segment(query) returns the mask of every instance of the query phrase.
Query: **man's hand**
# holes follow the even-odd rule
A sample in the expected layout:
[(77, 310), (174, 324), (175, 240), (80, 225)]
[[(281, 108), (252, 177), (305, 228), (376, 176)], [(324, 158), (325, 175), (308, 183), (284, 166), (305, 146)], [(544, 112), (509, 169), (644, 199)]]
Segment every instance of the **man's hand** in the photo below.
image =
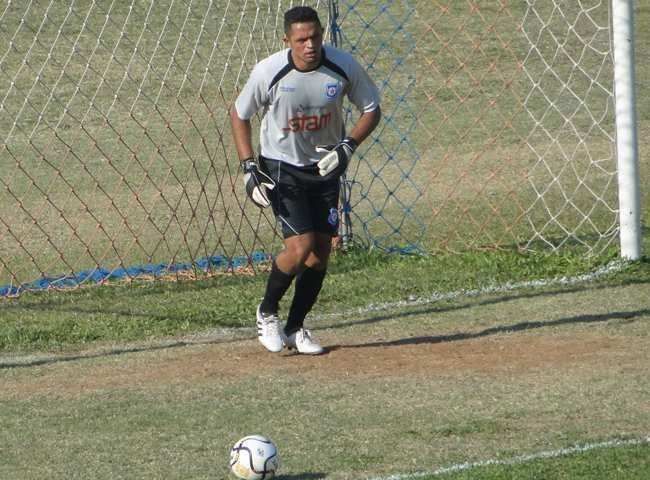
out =
[(256, 205), (261, 208), (266, 208), (271, 204), (268, 196), (268, 190), (272, 190), (275, 186), (275, 182), (270, 177), (260, 170), (257, 164), (253, 158), (242, 161), (242, 166), (244, 173), (244, 182), (247, 194)]
[(322, 146), (316, 146), (316, 151), (321, 152), (329, 152), (318, 162), (319, 172), (321, 176), (325, 176), (336, 170), (341, 174), (347, 169), (350, 158), (358, 146), (358, 144), (356, 140), (350, 137), (347, 137), (337, 144)]

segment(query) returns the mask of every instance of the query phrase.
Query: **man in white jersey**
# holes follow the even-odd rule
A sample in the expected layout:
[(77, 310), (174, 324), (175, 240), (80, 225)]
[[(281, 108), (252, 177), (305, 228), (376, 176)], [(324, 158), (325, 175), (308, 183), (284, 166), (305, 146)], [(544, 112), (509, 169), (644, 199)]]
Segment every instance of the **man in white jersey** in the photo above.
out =
[[(309, 7), (299, 6), (288, 10), (284, 16), (285, 42), (287, 48), (268, 57), (257, 64), (231, 110), (231, 122), (235, 144), (243, 167), (246, 190), (251, 199), (262, 209), (270, 205), (282, 228), (285, 247), (274, 260), (263, 300), (257, 309), (258, 340), (270, 351), (279, 352), (286, 346), (304, 354), (321, 354), (324, 350), (304, 326), (304, 319), (315, 303), (323, 283), (331, 249), (331, 240), (338, 230), (339, 177), (346, 169), (351, 156), (359, 144), (366, 139), (378, 124), (381, 116), (378, 90), (365, 71), (350, 54), (329, 46), (323, 46), (323, 30), (316, 11)], [(279, 302), (295, 278), (296, 283), (294, 295), (285, 326), (281, 328), (278, 315)], [(344, 128), (343, 101), (345, 96), (359, 109), (360, 117), (346, 137)], [(259, 164), (253, 150), (250, 119), (261, 109), (264, 115), (261, 123)]]

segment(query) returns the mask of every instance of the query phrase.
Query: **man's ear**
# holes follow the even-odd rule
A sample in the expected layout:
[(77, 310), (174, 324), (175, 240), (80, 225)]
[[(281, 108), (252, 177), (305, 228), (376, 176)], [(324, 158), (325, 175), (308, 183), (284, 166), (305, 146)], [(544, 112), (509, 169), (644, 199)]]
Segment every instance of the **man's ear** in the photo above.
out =
[(285, 34), (282, 39), (285, 45), (288, 46), (289, 44), (289, 40), (287, 36), (285, 35), (287, 34)]

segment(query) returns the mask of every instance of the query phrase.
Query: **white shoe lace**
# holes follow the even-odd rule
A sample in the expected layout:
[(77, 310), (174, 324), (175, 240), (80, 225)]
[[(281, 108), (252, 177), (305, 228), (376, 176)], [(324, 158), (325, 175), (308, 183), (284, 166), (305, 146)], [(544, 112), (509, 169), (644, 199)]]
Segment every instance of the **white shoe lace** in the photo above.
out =
[(312, 339), (310, 331), (305, 329), (301, 329), (297, 334), (297, 342), (305, 344), (314, 345), (315, 345), (315, 343)]
[(312, 339), (310, 330), (301, 329), (285, 338), (284, 343), (290, 349), (296, 348), (299, 353), (313, 354), (322, 353), (324, 349), (317, 342)]
[(277, 318), (278, 317), (275, 317), (267, 323), (267, 333), (273, 336), (280, 336), (280, 331), (279, 322)]
[(270, 335), (271, 336), (280, 336), (279, 320), (277, 315), (269, 315), (265, 317), (264, 315), (261, 323), (264, 336)]

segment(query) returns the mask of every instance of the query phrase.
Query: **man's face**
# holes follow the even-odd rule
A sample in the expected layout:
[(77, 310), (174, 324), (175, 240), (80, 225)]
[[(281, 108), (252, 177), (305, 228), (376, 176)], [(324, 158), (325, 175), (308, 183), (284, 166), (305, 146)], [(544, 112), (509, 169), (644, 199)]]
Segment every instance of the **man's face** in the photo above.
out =
[(316, 67), (320, 63), (322, 51), (323, 33), (321, 27), (315, 22), (309, 22), (305, 23), (293, 23), (288, 34), (285, 35), (284, 40), (287, 45), (292, 51), (292, 58), (298, 69), (308, 69)]

